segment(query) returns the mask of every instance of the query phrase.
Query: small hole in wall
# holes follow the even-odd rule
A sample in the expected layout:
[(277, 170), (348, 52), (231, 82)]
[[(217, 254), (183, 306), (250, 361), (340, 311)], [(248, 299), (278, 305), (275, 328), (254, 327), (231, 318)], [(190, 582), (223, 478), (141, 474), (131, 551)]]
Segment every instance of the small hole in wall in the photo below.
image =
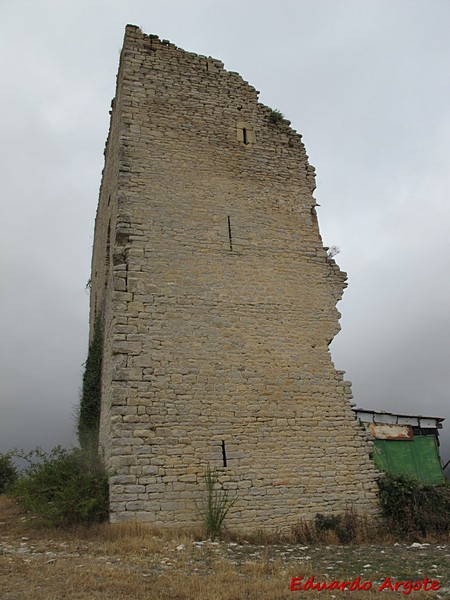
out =
[(226, 453), (225, 442), (223, 439), (221, 443), (222, 451), (222, 455), (223, 467), (227, 467), (227, 460)]

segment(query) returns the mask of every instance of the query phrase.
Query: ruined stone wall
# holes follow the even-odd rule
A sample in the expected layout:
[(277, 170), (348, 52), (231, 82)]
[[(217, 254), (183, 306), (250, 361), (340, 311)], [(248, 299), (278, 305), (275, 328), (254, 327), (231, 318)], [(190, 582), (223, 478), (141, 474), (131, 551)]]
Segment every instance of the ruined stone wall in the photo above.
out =
[(317, 514), (340, 511), (350, 504), (367, 513), (376, 511), (376, 476), (367, 445), (350, 407), (350, 386), (335, 369), (327, 347), (339, 329), (336, 305), (345, 286), (345, 277), (323, 247), (314, 210), (314, 170), (309, 164), (300, 136), (257, 100), (258, 92), (217, 60), (192, 54), (128, 25), (121, 58), (96, 225), (92, 279), (91, 324), (95, 310), (101, 312), (105, 327), (101, 443), (107, 465), (111, 470), (111, 508), (112, 520), (140, 519), (158, 526), (192, 525), (200, 521), (199, 510), (205, 491), (203, 476), (207, 464), (220, 469), (220, 481), (236, 501), (226, 520), (230, 528), (282, 529)]

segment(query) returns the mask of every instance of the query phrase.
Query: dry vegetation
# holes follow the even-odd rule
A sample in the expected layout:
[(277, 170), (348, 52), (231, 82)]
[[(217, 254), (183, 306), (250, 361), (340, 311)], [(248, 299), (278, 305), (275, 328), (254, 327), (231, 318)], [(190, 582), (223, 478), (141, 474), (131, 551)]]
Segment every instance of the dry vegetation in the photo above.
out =
[[(37, 519), (21, 511), (14, 502), (0, 495), (0, 600), (101, 600), (143, 599), (150, 600), (278, 600), (297, 598), (351, 598), (357, 600), (379, 597), (378, 583), (388, 576), (395, 580), (431, 578), (438, 580), (441, 586), (440, 592), (412, 592), (409, 597), (450, 599), (450, 546), (443, 542), (426, 544), (398, 544), (389, 543), (349, 545), (303, 545), (261, 538), (249, 542), (237, 539), (218, 542), (202, 541), (200, 536), (152, 531), (141, 525), (99, 525), (88, 528), (50, 529), (43, 527)], [(357, 592), (329, 591), (289, 591), (290, 577), (311, 576), (320, 581), (355, 579), (359, 574), (363, 579), (372, 581), (374, 590)], [(405, 597), (400, 591), (391, 597)]]

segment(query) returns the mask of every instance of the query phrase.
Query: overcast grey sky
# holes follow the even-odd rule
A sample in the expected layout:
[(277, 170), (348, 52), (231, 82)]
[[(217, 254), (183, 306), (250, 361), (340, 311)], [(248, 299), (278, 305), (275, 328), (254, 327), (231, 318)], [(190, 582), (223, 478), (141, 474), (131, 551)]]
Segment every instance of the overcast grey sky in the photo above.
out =
[(301, 134), (317, 176), (320, 227), (326, 245), (337, 245), (342, 251), (335, 259), (349, 275), (349, 286), (340, 305), (342, 330), (331, 346), (336, 367), (347, 371), (358, 406), (447, 417), (441, 437), (444, 461), (450, 459), (450, 289), (448, 240), (450, 216), (450, 4), (449, 0), (127, 0), (39, 0), (0, 0), (0, 49), (1, 79), (0, 114), (2, 181), (2, 263), (0, 452), (10, 448), (75, 444), (73, 411), (77, 404), (87, 346), (88, 296), (85, 287), (89, 278), (93, 228), (116, 73), (126, 23), (133, 23), (187, 50), (216, 57), (261, 91), (260, 101), (283, 112)]

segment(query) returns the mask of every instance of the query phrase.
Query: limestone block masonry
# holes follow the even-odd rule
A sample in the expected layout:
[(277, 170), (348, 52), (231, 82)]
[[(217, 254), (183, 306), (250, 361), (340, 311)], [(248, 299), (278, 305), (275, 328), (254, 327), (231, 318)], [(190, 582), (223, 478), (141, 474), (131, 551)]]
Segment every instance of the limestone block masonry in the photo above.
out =
[(377, 513), (376, 471), (369, 456), (371, 449), (350, 408), (351, 387), (335, 369), (328, 348), (339, 328), (336, 304), (343, 294), (346, 276), (328, 256), (320, 237), (313, 195), (315, 178), (299, 134), (258, 100), (258, 92), (236, 73), (226, 71), (219, 60), (193, 54), (130, 25), (126, 29), (111, 117), (95, 230), (92, 270), (90, 325), (99, 317), (105, 331), (100, 438), (101, 449), (110, 472), (111, 520), (136, 519), (167, 527), (193, 526), (201, 522), (199, 509), (205, 496), (204, 472), (207, 465), (219, 469), (220, 483), (235, 501), (225, 523), (231, 529), (287, 530), (301, 519), (313, 519), (316, 513), (336, 513), (351, 505), (361, 513)]

